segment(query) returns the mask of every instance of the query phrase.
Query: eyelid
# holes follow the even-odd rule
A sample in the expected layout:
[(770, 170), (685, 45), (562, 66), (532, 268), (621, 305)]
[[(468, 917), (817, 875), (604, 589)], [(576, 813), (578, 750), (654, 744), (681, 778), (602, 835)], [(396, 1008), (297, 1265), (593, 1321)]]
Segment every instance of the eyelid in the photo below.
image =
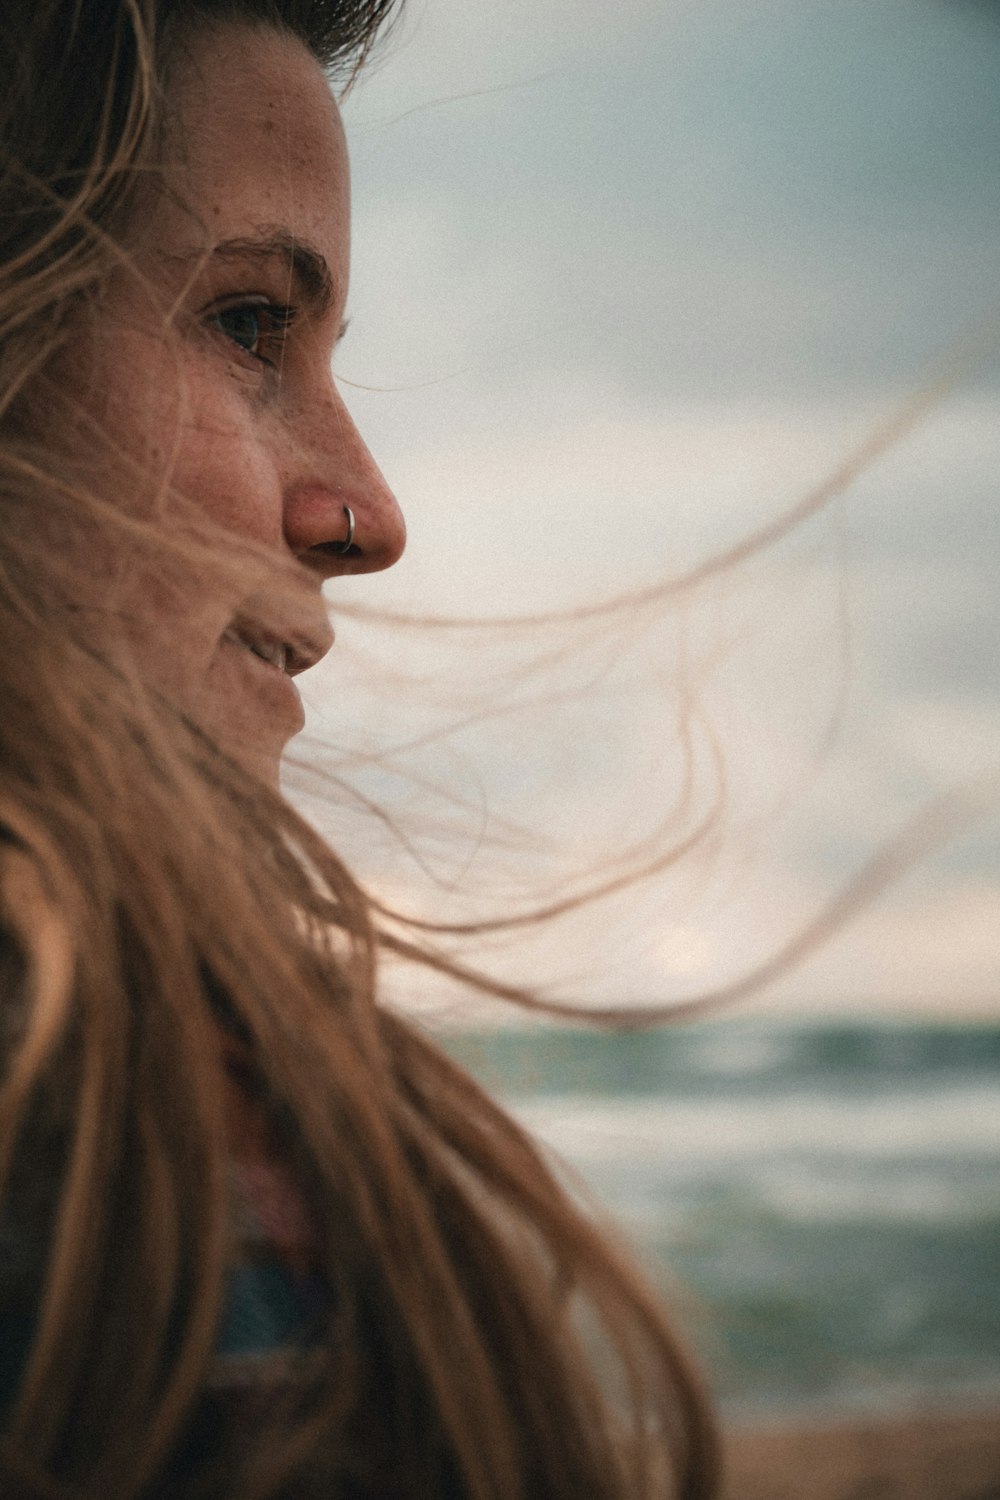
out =
[(288, 327), (293, 323), (298, 313), (297, 307), (265, 294), (236, 294), (219, 299), (206, 310), (206, 315), (209, 319), (217, 317), (226, 312), (249, 308), (267, 313), (283, 327)]
[[(222, 298), (206, 309), (205, 318), (228, 343), (232, 350), (262, 366), (273, 369), (279, 367), (287, 333), (294, 324), (298, 310), (295, 306), (281, 302), (264, 293), (242, 293)], [(219, 320), (227, 313), (238, 312), (245, 309), (266, 317), (269, 326), (261, 331), (257, 341), (266, 347), (269, 343), (273, 346), (274, 358), (253, 349), (246, 348), (219, 326)]]

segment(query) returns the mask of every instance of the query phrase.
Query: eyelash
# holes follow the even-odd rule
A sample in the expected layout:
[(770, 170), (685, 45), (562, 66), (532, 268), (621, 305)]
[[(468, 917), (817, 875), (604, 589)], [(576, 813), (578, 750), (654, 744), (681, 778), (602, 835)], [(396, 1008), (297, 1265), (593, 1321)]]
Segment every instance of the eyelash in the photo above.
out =
[[(288, 305), (255, 299), (234, 303), (211, 314), (211, 323), (220, 333), (245, 354), (265, 366), (276, 369), (280, 364), (286, 339), (296, 315), (296, 309)], [(240, 334), (225, 326), (224, 320), (233, 318), (254, 319), (254, 330), (243, 328), (243, 336), (250, 334), (250, 344), (243, 342)]]

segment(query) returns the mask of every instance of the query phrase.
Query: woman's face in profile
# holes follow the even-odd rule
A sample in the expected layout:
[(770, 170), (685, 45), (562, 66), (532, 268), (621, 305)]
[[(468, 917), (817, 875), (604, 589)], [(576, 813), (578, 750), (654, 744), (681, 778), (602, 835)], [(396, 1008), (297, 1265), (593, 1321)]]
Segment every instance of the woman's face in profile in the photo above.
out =
[[(105, 302), (70, 356), (69, 380), (102, 437), (87, 440), (84, 462), (104, 495), (139, 505), (164, 480), (218, 529), (223, 547), (249, 545), (273, 557), (281, 587), (246, 591), (194, 581), (167, 588), (148, 566), (126, 570), (112, 607), (144, 676), (255, 770), (273, 781), (282, 749), (303, 721), (293, 676), (323, 656), (332, 639), (319, 587), (329, 576), (386, 568), (400, 556), (405, 536), (402, 515), (334, 388), (330, 363), (343, 326), (349, 266), (349, 174), (342, 124), (322, 70), (298, 40), (273, 30), (228, 23), (186, 35), (172, 73), (164, 178), (142, 190), (128, 236), (129, 266), (114, 274)], [(340, 552), (348, 527), (345, 506), (355, 515), (354, 546)]]

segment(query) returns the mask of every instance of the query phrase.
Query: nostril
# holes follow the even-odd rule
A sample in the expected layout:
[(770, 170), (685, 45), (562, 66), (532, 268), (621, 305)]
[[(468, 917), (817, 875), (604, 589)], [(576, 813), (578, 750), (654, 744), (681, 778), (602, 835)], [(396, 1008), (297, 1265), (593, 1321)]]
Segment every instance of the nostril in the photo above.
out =
[(316, 482), (293, 485), (284, 497), (283, 525), (285, 544), (302, 563), (328, 578), (342, 572), (359, 573), (380, 571), (392, 565), (402, 553), (405, 540), (405, 526), (397, 503), (382, 479), (364, 486), (352, 481), (348, 488), (351, 505), (343, 499), (345, 476), (339, 475), (339, 495), (328, 485)]
[(313, 546), (308, 549), (308, 555), (326, 558), (358, 558), (363, 555), (362, 550), (357, 544), (352, 542), (347, 546), (340, 542), (325, 542)]

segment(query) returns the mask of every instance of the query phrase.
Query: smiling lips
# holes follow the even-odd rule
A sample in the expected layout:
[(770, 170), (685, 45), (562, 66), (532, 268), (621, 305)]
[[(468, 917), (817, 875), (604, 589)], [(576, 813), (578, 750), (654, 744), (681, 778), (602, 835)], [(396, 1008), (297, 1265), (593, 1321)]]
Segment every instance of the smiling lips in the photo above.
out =
[(223, 639), (240, 645), (256, 657), (288, 676), (293, 677), (315, 665), (328, 651), (333, 643), (333, 631), (324, 619), (322, 627), (308, 636), (298, 635), (292, 640), (283, 640), (247, 620), (239, 619), (224, 634)]

